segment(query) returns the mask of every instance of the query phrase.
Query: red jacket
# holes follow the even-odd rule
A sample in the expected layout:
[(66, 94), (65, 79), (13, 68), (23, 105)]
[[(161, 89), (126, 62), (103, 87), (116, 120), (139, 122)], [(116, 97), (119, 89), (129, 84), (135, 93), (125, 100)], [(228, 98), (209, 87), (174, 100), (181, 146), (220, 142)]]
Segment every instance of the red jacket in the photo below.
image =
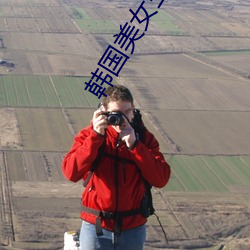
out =
[[(98, 134), (94, 131), (91, 125), (84, 129), (76, 136), (72, 147), (63, 160), (62, 169), (66, 178), (74, 182), (76, 182), (82, 179), (86, 179), (87, 175), (91, 168), (92, 163), (98, 155), (98, 148), (105, 142), (105, 147), (104, 152), (115, 156), (118, 149), (118, 156), (125, 159), (118, 162), (118, 190), (116, 187), (114, 158), (103, 156), (97, 168), (84, 191), (82, 195), (82, 205), (105, 212), (126, 211), (139, 208), (145, 189), (144, 183), (142, 176), (153, 186), (160, 188), (164, 187), (167, 183), (170, 177), (170, 167), (164, 159), (163, 155), (159, 151), (159, 145), (153, 134), (146, 130), (144, 142), (139, 141), (131, 151), (127, 148), (125, 143), (121, 143), (116, 149), (118, 134), (111, 126), (107, 128), (105, 137)], [(123, 218), (121, 230), (133, 228), (144, 224), (147, 220), (139, 214)], [(113, 219), (102, 219), (101, 226), (109, 230), (114, 231), (115, 223)], [(96, 216), (85, 212), (81, 212), (81, 218), (95, 225), (96, 220)], [(131, 164), (132, 160), (135, 164)]]

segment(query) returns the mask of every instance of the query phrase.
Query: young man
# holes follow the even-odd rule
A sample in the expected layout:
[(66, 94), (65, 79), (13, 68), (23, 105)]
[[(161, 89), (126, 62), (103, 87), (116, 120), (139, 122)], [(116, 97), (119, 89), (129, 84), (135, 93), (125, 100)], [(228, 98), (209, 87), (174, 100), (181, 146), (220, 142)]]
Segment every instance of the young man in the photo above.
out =
[[(108, 97), (103, 97), (102, 105), (98, 110), (94, 112), (91, 125), (81, 131), (75, 138), (74, 144), (71, 149), (65, 157), (62, 166), (63, 172), (66, 178), (74, 182), (84, 179), (89, 179), (88, 183), (82, 195), (82, 199), (83, 211), (81, 212), (82, 224), (80, 235), (80, 245), (82, 250), (93, 250), (98, 249), (107, 250), (111, 249), (128, 250), (142, 250), (146, 237), (146, 219), (141, 211), (142, 203), (145, 192), (145, 180), (151, 185), (160, 188), (164, 187), (167, 183), (170, 177), (170, 167), (166, 162), (162, 154), (159, 150), (159, 144), (153, 135), (146, 129), (142, 141), (137, 138), (134, 129), (131, 125), (134, 113), (133, 97), (128, 89), (120, 84), (106, 89), (105, 93)], [(95, 160), (101, 154), (98, 165), (93, 172), (89, 175)], [(108, 112), (116, 112), (115, 117), (111, 117)]]

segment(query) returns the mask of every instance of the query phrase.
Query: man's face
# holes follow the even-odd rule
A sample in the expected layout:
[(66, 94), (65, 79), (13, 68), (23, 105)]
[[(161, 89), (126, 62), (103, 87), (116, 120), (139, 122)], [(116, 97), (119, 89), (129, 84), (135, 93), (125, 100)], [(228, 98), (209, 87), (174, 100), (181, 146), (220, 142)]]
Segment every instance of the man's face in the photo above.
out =
[[(131, 102), (125, 101), (115, 101), (113, 102), (109, 102), (107, 107), (107, 111), (111, 112), (112, 111), (119, 111), (126, 115), (127, 119), (128, 117), (129, 122), (131, 122), (133, 118), (133, 112), (134, 108)], [(121, 130), (126, 128), (126, 125), (124, 121), (121, 125), (115, 125), (117, 126), (112, 125), (112, 126), (119, 134), (121, 131)], [(125, 117), (124, 119), (126, 119)]]

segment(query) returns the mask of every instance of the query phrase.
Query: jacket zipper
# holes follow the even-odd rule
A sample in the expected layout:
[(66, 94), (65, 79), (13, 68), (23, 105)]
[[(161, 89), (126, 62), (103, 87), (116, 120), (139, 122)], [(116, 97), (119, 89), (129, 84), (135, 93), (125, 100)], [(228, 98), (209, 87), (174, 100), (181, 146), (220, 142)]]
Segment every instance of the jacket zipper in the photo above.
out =
[[(116, 207), (115, 212), (116, 216), (115, 221), (115, 234), (118, 234), (120, 233), (121, 228), (120, 222), (121, 224), (121, 218), (120, 218), (118, 213), (119, 203), (119, 170), (118, 153), (118, 148), (120, 143), (120, 139), (118, 137), (117, 141), (115, 155), (114, 167), (115, 173), (115, 179), (116, 195)], [(116, 240), (115, 241), (115, 246), (116, 244)], [(116, 235), (115, 236), (116, 239)]]

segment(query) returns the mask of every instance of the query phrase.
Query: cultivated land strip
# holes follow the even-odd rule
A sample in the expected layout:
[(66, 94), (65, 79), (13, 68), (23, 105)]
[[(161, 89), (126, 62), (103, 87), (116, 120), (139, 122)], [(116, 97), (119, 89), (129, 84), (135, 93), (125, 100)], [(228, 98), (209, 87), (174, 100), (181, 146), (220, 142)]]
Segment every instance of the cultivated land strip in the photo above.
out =
[(1, 235), (0, 239), (2, 239), (2, 243), (1, 241), (0, 244), (6, 245), (7, 246), (11, 246), (13, 241), (15, 240), (14, 230), (13, 219), (12, 199), (11, 190), (11, 181), (8, 174), (8, 169), (6, 163), (5, 155), (2, 151), (1, 153), (0, 166), (0, 194), (1, 200), (0, 198), (1, 204), (1, 228), (0, 226), (1, 231)]

